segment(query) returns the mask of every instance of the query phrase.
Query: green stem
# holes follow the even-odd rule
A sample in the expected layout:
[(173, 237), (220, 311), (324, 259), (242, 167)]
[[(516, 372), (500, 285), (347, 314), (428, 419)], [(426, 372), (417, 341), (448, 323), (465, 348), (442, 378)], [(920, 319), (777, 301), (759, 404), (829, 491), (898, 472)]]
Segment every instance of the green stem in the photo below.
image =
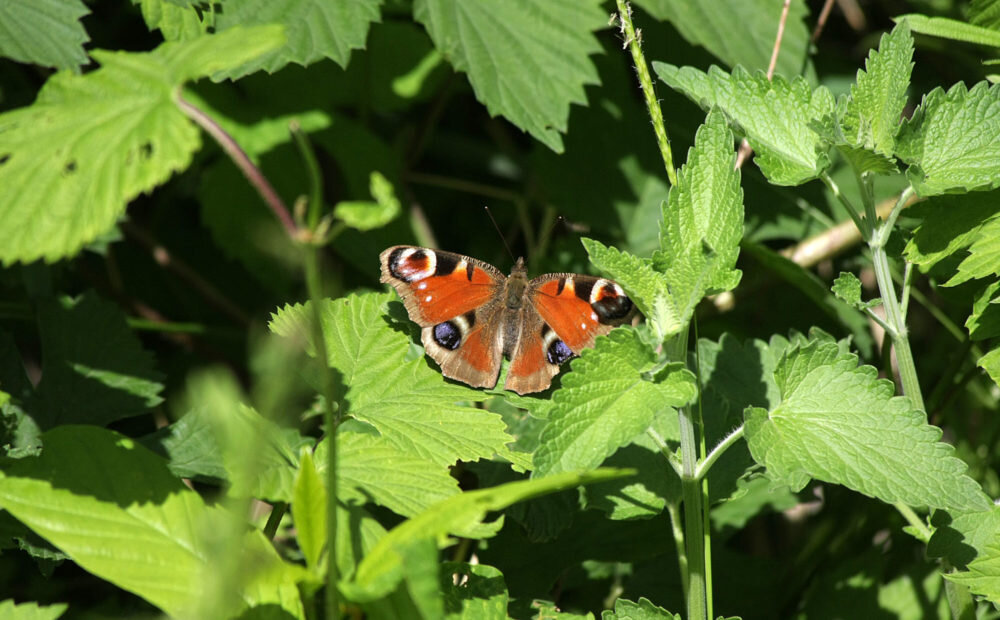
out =
[(284, 502), (275, 502), (272, 506), (272, 510), (263, 529), (263, 533), (269, 540), (273, 540), (275, 536), (281, 520), (287, 510), (288, 505)]
[(682, 588), (685, 593), (688, 591), (689, 581), (689, 572), (684, 540), (684, 534), (682, 523), (681, 514), (677, 503), (667, 502), (666, 508), (670, 517), (672, 533), (677, 551), (678, 566), (681, 579)]
[(638, 36), (631, 20), (631, 7), (623, 0), (616, 0), (621, 29), (631, 53), (644, 97), (651, 119), (667, 175), (671, 186), (677, 186), (676, 171), (672, 162), (672, 153), (659, 102), (656, 96), (651, 77), (641, 48), (640, 31)]
[(703, 479), (711, 467), (725, 452), (730, 447), (744, 436), (745, 429), (744, 425), (741, 425), (733, 431), (715, 446), (712, 450), (701, 462), (698, 466), (695, 472), (696, 479)]
[(819, 177), (845, 208), (865, 240), (871, 239), (871, 230), (866, 220), (862, 218), (853, 204), (841, 192), (839, 187), (828, 173), (824, 172)]
[(894, 506), (902, 515), (906, 520), (910, 526), (918, 532), (918, 539), (925, 544), (929, 541), (933, 532), (928, 527), (924, 521), (914, 512), (912, 508), (907, 505), (900, 503), (894, 504)]
[(306, 220), (307, 229), (315, 232), (320, 223), (323, 205), (322, 178), (317, 160), (306, 135), (302, 131), (297, 120), (290, 124), (290, 129), (304, 162), (310, 183), (309, 201)]

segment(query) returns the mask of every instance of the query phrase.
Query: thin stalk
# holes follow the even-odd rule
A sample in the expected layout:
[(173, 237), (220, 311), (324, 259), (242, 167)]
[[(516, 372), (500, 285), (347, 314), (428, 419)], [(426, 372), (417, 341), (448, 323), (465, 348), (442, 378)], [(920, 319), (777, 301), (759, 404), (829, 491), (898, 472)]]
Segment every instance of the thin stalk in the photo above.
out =
[(661, 453), (678, 476), (679, 478), (682, 474), (681, 466), (679, 461), (661, 436), (652, 427), (646, 428), (646, 433), (656, 444)]
[(864, 312), (867, 316), (877, 324), (885, 331), (891, 335), (894, 330), (894, 328), (890, 325), (870, 308), (865, 308)]
[(674, 187), (677, 183), (676, 171), (673, 164), (669, 139), (665, 126), (661, 109), (654, 90), (653, 83), (641, 47), (641, 31), (636, 31), (631, 20), (631, 7), (623, 0), (616, 0), (618, 15), (621, 25), (621, 31), (625, 39), (625, 45), (629, 47), (653, 126), (656, 137), (670, 185)]
[(819, 177), (845, 208), (853, 221), (862, 235), (863, 239), (867, 240), (871, 238), (871, 228), (869, 223), (861, 217), (854, 205), (842, 193), (839, 187), (828, 173), (824, 172)]
[(730, 447), (744, 436), (745, 429), (744, 425), (740, 425), (715, 446), (709, 454), (703, 459), (696, 469), (695, 475), (699, 480), (704, 478), (710, 468), (725, 452)]
[(913, 529), (917, 531), (919, 540), (925, 544), (929, 541), (933, 532), (928, 527), (924, 521), (908, 506), (904, 504), (896, 504), (895, 506)]
[(297, 121), (293, 121), (289, 126), (305, 165), (310, 184), (309, 200), (306, 219), (306, 225), (310, 231), (315, 232), (320, 223), (323, 206), (323, 192), (322, 179), (318, 162), (305, 134), (301, 130), (301, 126)]
[(686, 596), (689, 585), (689, 571), (685, 546), (681, 514), (677, 503), (667, 502), (666, 508), (670, 517), (672, 533), (677, 551), (678, 566), (681, 579), (682, 589)]
[(263, 529), (263, 533), (269, 540), (273, 540), (276, 534), (282, 518), (287, 510), (288, 505), (284, 502), (277, 502), (272, 505), (271, 512)]

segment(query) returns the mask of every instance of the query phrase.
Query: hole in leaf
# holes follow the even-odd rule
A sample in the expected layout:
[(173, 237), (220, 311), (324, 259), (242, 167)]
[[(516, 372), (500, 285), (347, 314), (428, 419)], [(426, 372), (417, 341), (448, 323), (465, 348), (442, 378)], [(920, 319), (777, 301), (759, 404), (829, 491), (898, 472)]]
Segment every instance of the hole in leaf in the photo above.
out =
[(76, 172), (77, 168), (77, 162), (74, 160), (70, 160), (65, 164), (63, 169), (63, 173), (68, 175)]
[(153, 146), (150, 142), (146, 142), (141, 145), (139, 150), (140, 158), (144, 160), (148, 160), (152, 158), (153, 152)]

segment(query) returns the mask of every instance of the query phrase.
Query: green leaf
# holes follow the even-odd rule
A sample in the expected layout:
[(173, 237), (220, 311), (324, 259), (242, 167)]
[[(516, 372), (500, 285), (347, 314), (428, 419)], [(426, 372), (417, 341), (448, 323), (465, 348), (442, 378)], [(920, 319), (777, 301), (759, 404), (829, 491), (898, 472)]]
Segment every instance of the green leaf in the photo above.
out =
[(33, 602), (29, 602), (17, 604), (11, 599), (0, 601), (0, 617), (10, 620), (54, 620), (60, 617), (65, 612), (68, 607), (66, 603), (44, 606), (39, 605)]
[[(776, 26), (781, 18), (782, 6), (768, 0), (714, 0), (710, 2), (693, 2), (686, 0), (640, 0), (635, 3), (657, 18), (669, 20), (686, 40), (695, 45), (701, 45), (730, 67), (741, 65), (751, 70), (767, 70), (775, 43)], [(809, 30), (805, 21), (809, 11), (806, 3), (792, 2), (789, 7), (775, 72), (780, 75), (793, 76), (802, 73), (809, 46)], [(732, 31), (733, 24), (739, 24), (739, 33), (729, 37), (720, 34)]]
[(607, 17), (596, 0), (549, 0), (540, 3), (530, 0), (480, 0), (476, 2), (456, 2), (452, 0), (415, 0), (414, 17), (426, 27), (436, 47), (457, 71), (466, 73), (478, 99), (493, 116), (501, 115), (555, 151), (563, 152), (562, 134), (567, 130), (570, 103), (586, 104), (585, 85), (599, 83), (598, 73), (588, 56), (602, 51), (593, 31), (607, 26)]
[(986, 547), (985, 552), (968, 564), (966, 571), (945, 574), (944, 576), (951, 581), (966, 586), (974, 594), (985, 598), (995, 604), (1000, 604), (1000, 544), (994, 543)]
[(316, 573), (322, 572), (321, 562), (327, 545), (327, 495), (326, 486), (318, 473), (310, 450), (304, 449), (300, 452), (299, 465), (293, 488), (291, 509), (296, 531), (296, 538), (308, 566)]
[(113, 226), (130, 200), (166, 181), (175, 172), (186, 168), (200, 142), (197, 128), (177, 106), (180, 85), (273, 49), (284, 39), (276, 26), (251, 31), (240, 29), (183, 43), (165, 43), (150, 53), (93, 51), (102, 67), (83, 76), (66, 73), (53, 74), (31, 106), (0, 114), (0, 184), (5, 190), (0, 196), (0, 229), (19, 231), (0, 245), (0, 264), (43, 258), (52, 261), (69, 256)]
[(983, 27), (995, 31), (1000, 29), (1000, 2), (997, 0), (972, 0), (969, 6), (968, 14), (969, 22), (974, 25)]
[[(139, 595), (169, 615), (191, 616), (206, 596), (206, 586), (220, 570), (213, 545), (228, 517), (221, 509), (207, 507), (201, 497), (168, 471), (164, 461), (129, 439), (98, 427), (65, 425), (43, 435), (45, 450), (41, 456), (24, 458), (7, 464), (0, 473), (0, 506), (69, 555), (81, 567), (123, 589)], [(240, 535), (235, 558), (244, 567), (236, 599), (225, 616), (247, 605), (277, 604), (294, 617), (303, 615), (295, 583), (298, 571), (281, 560), (270, 543), (257, 531)]]
[(971, 243), (968, 248), (968, 254), (958, 266), (957, 273), (943, 285), (950, 286), (955, 286), (973, 279), (995, 276), (1000, 274), (1000, 217), (994, 217), (983, 224), (971, 239)]
[(181, 6), (171, 0), (132, 0), (133, 4), (139, 5), (144, 21), (150, 30), (159, 29), (166, 41), (182, 41), (198, 38), (207, 32), (207, 25), (201, 21), (199, 13), (193, 6)]
[(985, 370), (996, 385), (1000, 386), (1000, 348), (996, 348), (977, 360), (977, 365)]
[(343, 201), (338, 203), (333, 214), (347, 225), (353, 228), (364, 231), (370, 230), (384, 226), (396, 217), (400, 212), (401, 208), (391, 183), (379, 172), (373, 171), (370, 177), (371, 181), (370, 190), (375, 201)]
[(152, 356), (142, 348), (140, 341), (128, 328), (124, 316), (117, 306), (90, 292), (76, 299), (50, 300), (39, 303), (38, 316), (44, 360), (41, 380), (27, 407), (42, 429), (68, 423), (104, 425), (120, 419), (144, 413), (161, 402), (162, 377), (155, 369)]
[(746, 413), (746, 436), (754, 460), (767, 467), (769, 477), (798, 490), (811, 478), (842, 485), (885, 502), (950, 509), (985, 510), (992, 505), (977, 483), (965, 475), (966, 465), (952, 455), (953, 447), (939, 442), (941, 430), (927, 424), (924, 413), (912, 407), (908, 398), (893, 396), (893, 383), (878, 379), (875, 367), (859, 366), (855, 355), (840, 352), (836, 343), (813, 341), (787, 350), (774, 372), (783, 401), (771, 410), (749, 407)]
[(0, 4), (0, 55), (16, 61), (78, 72), (80, 65), (87, 63), (88, 57), (82, 45), (90, 40), (79, 19), (91, 12), (80, 0), (7, 0)]
[(616, 598), (614, 610), (603, 610), (602, 615), (602, 620), (683, 620), (680, 614), (672, 613), (661, 607), (655, 605), (645, 597), (641, 597), (637, 603), (623, 598)]
[(507, 610), (509, 599), (502, 573), (492, 566), (457, 562), (444, 562), (440, 569), (440, 586), (443, 593), (446, 609), (450, 612), (444, 617), (451, 620), (468, 619), (504, 619), (508, 617)]
[(667, 415), (694, 398), (696, 391), (693, 375), (678, 363), (658, 372), (656, 377), (650, 376), (656, 362), (656, 355), (639, 337), (635, 330), (624, 328), (612, 331), (606, 338), (598, 338), (593, 349), (584, 350), (581, 357), (572, 362), (573, 372), (564, 377), (561, 389), (555, 392), (547, 426), (542, 430), (539, 447), (534, 456), (532, 476), (538, 478), (561, 472), (593, 469), (649, 427), (656, 415)]
[(813, 90), (804, 78), (796, 77), (790, 81), (779, 75), (769, 82), (764, 73), (759, 71), (752, 75), (738, 66), (730, 74), (713, 65), (706, 74), (691, 67), (679, 67), (655, 61), (652, 65), (660, 79), (703, 107), (719, 107), (747, 138), (756, 152), (754, 160), (771, 183), (779, 185), (798, 185), (818, 177), (830, 164), (824, 141), (810, 128), (810, 124), (821, 119), (834, 110), (834, 98), (824, 86)]
[(665, 337), (679, 332), (685, 319), (684, 312), (688, 308), (678, 308), (675, 301), (670, 295), (668, 282), (663, 274), (654, 269), (652, 259), (640, 258), (628, 253), (622, 252), (613, 247), (608, 247), (595, 240), (583, 238), (582, 242), (592, 263), (600, 270), (608, 275), (621, 285), (646, 319), (656, 325), (661, 335)]
[(1000, 86), (990, 87), (987, 82), (979, 82), (969, 91), (961, 81), (946, 92), (939, 87), (928, 93), (910, 119), (904, 122), (897, 138), (896, 155), (910, 165), (907, 175), (919, 195), (925, 197), (939, 194), (991, 189), (1000, 186)]
[[(408, 359), (411, 343), (402, 326), (409, 323), (402, 311), (394, 313), (405, 323), (391, 323), (385, 315), (393, 295), (368, 293), (322, 302), (321, 314), (329, 365), (338, 371), (347, 390), (344, 401), (348, 406), (348, 414), (375, 427), (385, 439), (402, 451), (444, 466), (454, 464), (456, 460), (473, 460), (507, 454), (506, 444), (514, 440), (505, 431), (505, 426), (499, 415), (465, 404), (484, 400), (488, 394), (457, 384), (445, 382), (440, 373), (429, 366), (425, 358)], [(309, 324), (312, 313), (308, 303), (282, 307), (272, 318), (269, 326), (274, 333), (303, 342), (311, 356), (315, 355)]]
[(918, 14), (906, 14), (892, 18), (897, 22), (907, 21), (912, 32), (960, 41), (995, 47), (1000, 47), (1000, 32), (976, 25), (957, 20), (941, 17), (930, 17)]
[[(339, 430), (337, 435), (338, 455), (338, 500), (359, 505), (371, 501), (388, 508), (401, 515), (410, 517), (459, 492), (458, 482), (447, 469), (431, 461), (404, 451), (384, 438), (372, 434)], [(317, 471), (325, 483), (328, 479), (327, 458), (328, 443), (325, 438), (317, 447), (315, 455)]]
[(267, 53), (224, 68), (216, 77), (238, 78), (262, 70), (273, 73), (293, 62), (305, 66), (326, 58), (331, 59), (342, 67), (346, 67), (352, 50), (364, 47), (371, 21), (379, 21), (381, 0), (339, 0), (335, 2), (304, 2), (297, 0), (243, 0), (227, 4), (226, 10), (215, 13), (215, 27), (220, 32), (240, 27), (280, 23), (288, 37), (284, 45)]
[(1000, 506), (994, 505), (991, 510), (985, 511), (952, 513), (938, 512), (933, 515), (932, 524), (935, 528), (927, 547), (926, 553), (929, 558), (944, 558), (956, 568), (964, 569), (971, 561), (986, 553), (986, 548), (1000, 538)]
[(598, 470), (584, 473), (564, 473), (537, 479), (514, 482), (495, 487), (462, 493), (437, 504), (392, 529), (363, 560), (353, 581), (341, 582), (341, 589), (351, 600), (362, 602), (374, 600), (391, 591), (405, 575), (404, 566), (408, 550), (426, 541), (434, 541), (440, 548), (448, 544), (446, 535), (452, 532), (469, 531), (481, 525), (488, 512), (500, 510), (514, 503), (582, 485), (618, 477), (632, 473), (616, 470)]
[[(666, 274), (672, 296), (683, 301), (678, 305), (684, 309), (684, 320), (689, 319), (695, 305), (705, 295), (731, 290), (737, 286), (742, 274), (735, 266), (738, 257), (744, 217), (740, 170), (735, 169), (734, 139), (721, 112), (713, 108), (696, 134), (694, 147), (688, 151), (687, 161), (678, 173), (678, 180), (662, 210), (660, 248), (653, 256), (654, 267)], [(706, 246), (711, 252), (711, 260), (706, 260)]]
[(891, 158), (894, 151), (896, 133), (899, 127), (912, 69), (913, 40), (906, 22), (902, 22), (890, 33), (883, 35), (878, 50), (872, 50), (866, 62), (866, 70), (858, 71), (856, 84), (852, 86), (845, 115), (841, 121), (841, 126), (849, 144)]
[(986, 286), (975, 298), (972, 313), (968, 318), (965, 325), (969, 332), (971, 340), (979, 341), (995, 337), (1000, 335), (1000, 281), (994, 281)]
[(861, 282), (854, 274), (842, 271), (835, 281), (831, 289), (835, 296), (839, 299), (856, 309), (863, 311), (880, 305), (883, 303), (881, 298), (875, 298), (866, 302), (862, 301), (862, 287)]
[(1000, 190), (959, 195), (935, 196), (908, 209), (906, 213), (922, 220), (905, 248), (904, 255), (906, 259), (916, 264), (926, 271), (941, 261), (966, 248), (982, 236), (983, 226), (1000, 215)]

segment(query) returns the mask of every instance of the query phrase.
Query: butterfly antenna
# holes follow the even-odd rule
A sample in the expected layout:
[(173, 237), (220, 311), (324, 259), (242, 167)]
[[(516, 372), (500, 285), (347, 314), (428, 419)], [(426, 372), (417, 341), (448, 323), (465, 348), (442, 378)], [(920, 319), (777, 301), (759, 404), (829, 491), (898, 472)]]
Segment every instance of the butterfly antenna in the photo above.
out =
[(490, 208), (488, 206), (484, 206), (484, 209), (501, 239), (502, 242), (511, 259), (512, 263), (517, 261), (513, 254), (504, 236), (491, 212)]

